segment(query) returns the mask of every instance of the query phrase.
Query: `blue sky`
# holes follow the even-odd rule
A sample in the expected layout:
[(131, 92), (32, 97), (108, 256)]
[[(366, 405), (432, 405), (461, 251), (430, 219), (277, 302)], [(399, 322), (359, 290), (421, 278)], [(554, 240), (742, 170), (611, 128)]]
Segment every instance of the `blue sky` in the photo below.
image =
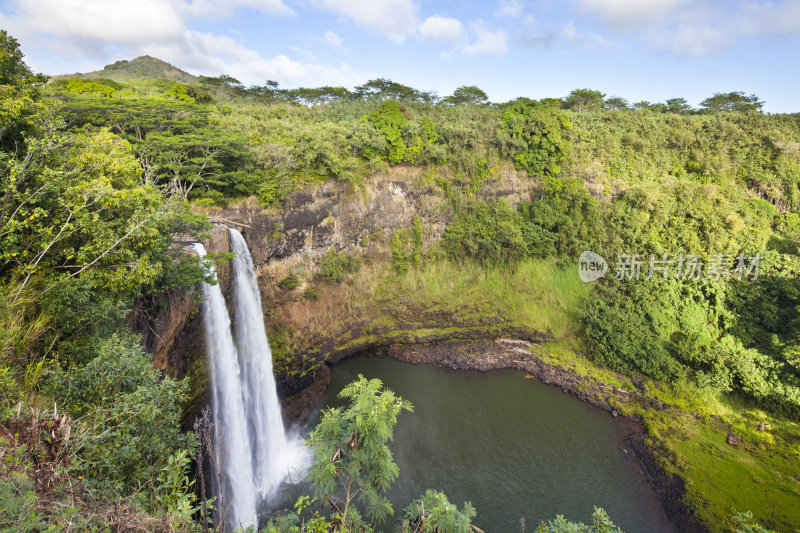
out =
[(445, 96), (461, 85), (479, 85), (497, 102), (523, 96), (534, 98), (565, 96), (571, 89), (588, 87), (633, 101), (660, 101), (681, 95), (695, 105), (715, 92), (742, 91), (759, 95), (769, 112), (800, 112), (800, 0), (753, 1), (681, 0), (571, 0), (554, 1), (496, 0), (482, 2), (463, 0), (1, 0), (0, 26), (19, 39), (31, 67), (48, 74), (95, 70), (112, 61), (150, 54), (196, 74), (229, 74), (250, 85), (276, 79), (283, 87), (338, 85), (352, 87), (374, 77), (384, 77)]

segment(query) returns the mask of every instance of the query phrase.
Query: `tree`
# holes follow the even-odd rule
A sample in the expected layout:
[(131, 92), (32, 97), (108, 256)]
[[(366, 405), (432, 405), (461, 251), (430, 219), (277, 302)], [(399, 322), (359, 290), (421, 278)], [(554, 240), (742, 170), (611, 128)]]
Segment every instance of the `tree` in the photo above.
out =
[(23, 60), (24, 55), (20, 49), (18, 41), (14, 37), (10, 36), (6, 30), (0, 30), (0, 85), (38, 85), (46, 81), (47, 77), (41, 74), (35, 74)]
[(523, 223), (522, 216), (504, 198), (495, 200), (492, 204), (480, 202), (472, 202), (449, 224), (441, 241), (442, 248), (452, 257), (460, 260), (469, 256), (484, 263), (507, 263), (518, 259), (526, 254), (526, 244), (521, 227)]
[(637, 110), (647, 110), (652, 111), (657, 113), (661, 113), (666, 112), (666, 105), (663, 103), (654, 103), (647, 101), (641, 101), (634, 103), (633, 108)]
[(234, 194), (248, 194), (249, 190), (236, 190), (237, 174), (235, 170), (248, 155), (244, 148), (244, 143), (239, 135), (210, 128), (196, 132), (175, 135), (168, 131), (156, 131), (147, 136), (145, 140), (138, 145), (143, 161), (147, 160), (151, 173), (160, 177), (186, 200), (195, 188), (209, 190), (219, 190)]
[(602, 108), (605, 94), (599, 91), (585, 88), (586, 89), (574, 89), (564, 100), (566, 108), (574, 111), (581, 112), (593, 111)]
[(461, 86), (454, 90), (452, 95), (447, 97), (442, 100), (443, 102), (455, 105), (480, 105), (488, 102), (488, 95), (482, 90), (476, 86)]
[(508, 137), (509, 150), (513, 150), (513, 155), (517, 168), (524, 169), (531, 175), (558, 175), (561, 170), (560, 164), (566, 160), (569, 143), (565, 134), (572, 127), (566, 114), (558, 108), (538, 104), (528, 104), (519, 101), (509, 104), (502, 116), (504, 132)]
[(122, 497), (139, 490), (158, 477), (172, 455), (189, 447), (190, 435), (180, 430), (181, 404), (185, 402), (188, 382), (163, 378), (152, 363), (151, 356), (142, 349), (140, 339), (132, 334), (119, 333), (112, 336), (101, 343), (98, 355), (85, 364), (53, 370), (51, 379), (57, 395), (86, 428), (94, 426), (95, 431), (83, 431), (73, 445), (77, 455), (71, 467), (73, 471), (86, 477), (86, 485), (117, 497)]
[(626, 110), (630, 109), (629, 102), (625, 99), (620, 97), (614, 96), (615, 97), (610, 97), (605, 100), (604, 105), (604, 109), (621, 110)]
[(380, 379), (368, 380), (359, 374), (358, 379), (347, 386), (339, 393), (339, 397), (350, 400), (345, 408), (333, 408), (323, 411), (321, 420), (309, 436), (307, 442), (314, 452), (314, 461), (308, 473), (308, 478), (320, 494), (326, 497), (336, 512), (332, 520), (347, 529), (355, 527), (361, 523), (361, 517), (354, 507), (356, 497), (363, 504), (370, 519), (380, 521), (393, 513), (392, 505), (383, 494), (398, 475), (398, 468), (387, 445), (392, 438), (398, 415), (403, 411), (413, 411), (413, 406), (382, 386)]
[(428, 91), (420, 91), (413, 88), (385, 78), (378, 78), (369, 81), (362, 85), (355, 87), (353, 94), (358, 98), (367, 99), (374, 98), (380, 100), (419, 101), (427, 103), (434, 103), (436, 99), (435, 93)]
[(686, 99), (678, 97), (679, 98), (672, 98), (666, 100), (666, 111), (671, 113), (678, 114), (686, 114), (692, 112), (692, 107), (688, 103)]
[(45, 107), (41, 104), (39, 86), (47, 79), (42, 74), (34, 74), (23, 60), (23, 56), (17, 40), (9, 35), (5, 30), (0, 30), (0, 150), (14, 152), (20, 154), (25, 151), (25, 138), (35, 134), (44, 118)]
[(141, 168), (128, 143), (105, 130), (74, 135), (52, 132), (40, 138), (30, 140), (28, 152), (23, 160), (7, 159), (1, 164), (0, 187), (4, 194), (0, 202), (0, 274), (21, 279), (23, 288), (32, 279), (48, 279), (46, 292), (59, 283), (83, 275), (91, 275), (98, 290), (104, 288), (122, 294), (135, 294), (141, 286), (155, 283), (161, 274), (175, 266), (164, 255), (172, 247), (170, 229), (177, 222), (169, 204), (154, 185), (140, 183)]
[(279, 82), (272, 80), (267, 80), (262, 86), (254, 85), (250, 86), (247, 90), (250, 94), (260, 98), (262, 98), (270, 102), (284, 97), (284, 90), (279, 89)]
[(700, 104), (704, 111), (714, 113), (738, 111), (760, 111), (764, 103), (763, 101), (759, 101), (758, 97), (754, 94), (748, 95), (741, 91), (726, 93), (714, 93), (714, 95), (706, 99)]
[(397, 164), (403, 161), (407, 147), (403, 140), (403, 135), (408, 122), (408, 115), (405, 107), (393, 100), (385, 101), (378, 109), (361, 119), (373, 125), (385, 138), (386, 148), (380, 153), (375, 153), (369, 148), (362, 149), (362, 155), (368, 159), (375, 155), (384, 156), (390, 164)]
[(621, 529), (614, 524), (603, 509), (595, 507), (592, 516), (592, 524), (586, 524), (579, 522), (574, 522), (568, 521), (563, 515), (558, 515), (555, 520), (540, 524), (537, 530), (538, 533), (622, 533)]
[(311, 105), (329, 103), (334, 101), (351, 99), (355, 96), (348, 89), (341, 87), (324, 86), (316, 88), (300, 88), (282, 91), (283, 96), (292, 101), (306, 105)]
[(240, 134), (225, 131), (209, 123), (207, 110), (188, 101), (145, 98), (134, 100), (87, 98), (78, 98), (62, 95), (62, 114), (76, 127), (88, 125), (108, 127), (129, 141), (140, 161), (146, 180), (176, 190), (184, 199), (204, 188), (205, 192), (218, 191), (233, 195), (252, 194), (256, 186), (247, 183), (249, 176), (241, 171), (249, 158), (244, 137)]
[(401, 524), (400, 533), (472, 533), (471, 519), (476, 516), (476, 511), (469, 502), (465, 503), (462, 510), (450, 502), (444, 493), (428, 489), (424, 496), (416, 499), (404, 509), (405, 519)]

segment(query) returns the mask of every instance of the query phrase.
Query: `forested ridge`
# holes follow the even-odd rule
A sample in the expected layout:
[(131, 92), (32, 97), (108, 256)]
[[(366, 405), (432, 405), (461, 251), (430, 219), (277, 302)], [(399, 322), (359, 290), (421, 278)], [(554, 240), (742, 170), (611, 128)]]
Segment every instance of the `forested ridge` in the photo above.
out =
[[(434, 293), (442, 279), (475, 287), (451, 294), (454, 303), (479, 305), (480, 291), (497, 290), (505, 320), (552, 338), (551, 358), (585, 378), (636, 389), (669, 408), (660, 410), (637, 404), (618, 406), (623, 414), (642, 418), (659, 467), (683, 479), (687, 512), (711, 530), (734, 530), (748, 510), (754, 522), (780, 531), (800, 528), (800, 277), (800, 114), (762, 114), (759, 97), (738, 92), (715, 93), (694, 110), (682, 98), (634, 104), (585, 88), (560, 98), (492, 103), (478, 87), (464, 85), (445, 98), (382, 78), (351, 89), (340, 87), (282, 89), (274, 82), (248, 87), (226, 75), (193, 77), (154, 60), (121, 62), (91, 76), (46, 78), (29, 70), (16, 41), (4, 31), (0, 36), (0, 528), (11, 531), (74, 530), (109, 527), (125, 530), (201, 530), (206, 527), (191, 465), (198, 448), (195, 436), (180, 427), (189, 384), (160, 375), (131, 328), (130, 310), (146, 301), (155, 315), (166, 291), (189, 289), (208, 275), (180, 242), (208, 237), (210, 212), (252, 198), (265, 209), (280, 209), (294, 194), (334, 179), (358, 195), (369, 176), (405, 166), (418, 170), (419, 187), (437, 191), (448, 226), (437, 242), (424, 242), (421, 219), (391, 237), (391, 259), (383, 263), (332, 248), (313, 280), (283, 279), (287, 292), (309, 280), (304, 299), (319, 298), (318, 287), (367, 279), (386, 294), (413, 286), (419, 299)], [(474, 508), (451, 506), (444, 495), (430, 490), (416, 504), (449, 511), (441, 518), (416, 516), (410, 504), (399, 527), (427, 531), (468, 531)], [(297, 514), (270, 528), (360, 528), (361, 515), (314, 516), (310, 499), (298, 501)], [(336, 452), (338, 427), (358, 423), (352, 411), (333, 413), (310, 435), (318, 458)], [(534, 196), (516, 205), (490, 194), (510, 168), (535, 184)], [(589, 286), (576, 281), (578, 256), (588, 249), (607, 259), (609, 274)], [(650, 262), (682, 258), (702, 265), (696, 276), (646, 275)], [(390, 515), (379, 493), (389, 477), (364, 482), (369, 520)], [(641, 276), (614, 276), (619, 257), (641, 256)], [(350, 397), (376, 402), (381, 384), (362, 382), (348, 389)], [(277, 360), (291, 358), (292, 334), (282, 331), (273, 339)], [(339, 478), (324, 468), (312, 468), (312, 481), (332, 493)], [(379, 397), (392, 407), (391, 421), (407, 406), (391, 395)], [(597, 511), (595, 530), (610, 531), (609, 518)], [(544, 531), (580, 531), (557, 519)], [(758, 270), (737, 271), (743, 261), (758, 258)]]

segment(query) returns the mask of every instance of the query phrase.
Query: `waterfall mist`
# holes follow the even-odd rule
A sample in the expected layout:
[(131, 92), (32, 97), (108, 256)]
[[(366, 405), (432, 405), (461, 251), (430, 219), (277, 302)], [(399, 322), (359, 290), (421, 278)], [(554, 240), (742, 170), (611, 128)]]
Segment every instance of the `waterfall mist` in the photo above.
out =
[[(203, 292), (202, 310), (205, 339), (208, 353), (214, 427), (216, 461), (220, 465), (221, 479), (217, 485), (226, 529), (257, 525), (257, 508), (260, 501), (271, 500), (286, 477), (302, 475), (307, 454), (299, 436), (286, 438), (272, 365), (272, 356), (264, 325), (262, 308), (255, 270), (247, 244), (239, 231), (229, 229), (231, 250), (236, 254), (232, 262), (232, 292), (233, 326), (219, 285), (202, 284)], [(192, 246), (202, 259), (207, 251), (200, 243)]]

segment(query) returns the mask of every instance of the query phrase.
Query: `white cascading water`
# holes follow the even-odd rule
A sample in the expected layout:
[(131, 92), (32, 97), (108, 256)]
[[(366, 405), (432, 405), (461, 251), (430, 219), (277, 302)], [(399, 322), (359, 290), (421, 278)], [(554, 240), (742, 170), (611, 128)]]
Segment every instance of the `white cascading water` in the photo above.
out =
[(255, 486), (261, 497), (267, 497), (275, 491), (293, 466), (296, 455), (287, 443), (273, 372), (271, 351), (264, 326), (262, 305), (251, 255), (245, 239), (239, 231), (229, 228), (231, 251), (236, 254), (232, 262), (233, 298), (235, 337), (242, 373), (242, 391), (250, 438)]
[[(221, 492), (220, 503), (224, 506), (225, 522), (230, 530), (240, 527), (244, 528), (257, 523), (256, 508), (256, 489), (254, 484), (252, 454), (247, 421), (241, 387), (241, 374), (237, 352), (232, 338), (230, 319), (220, 287), (203, 283), (202, 315), (210, 369), (216, 459), (223, 477), (218, 488)], [(194, 244), (193, 248), (201, 258), (207, 254), (202, 244)]]
[[(283, 423), (272, 366), (272, 358), (263, 320), (263, 312), (253, 263), (247, 244), (240, 232), (229, 228), (231, 251), (236, 254), (232, 262), (232, 273), (235, 343), (228, 311), (219, 285), (203, 284), (203, 321), (210, 365), (217, 459), (223, 476), (219, 488), (227, 512), (225, 522), (229, 530), (257, 525), (256, 507), (259, 499), (271, 497), (286, 477), (304, 470), (307, 452), (298, 438), (287, 438)], [(193, 244), (194, 249), (201, 258), (207, 253), (201, 244)]]

